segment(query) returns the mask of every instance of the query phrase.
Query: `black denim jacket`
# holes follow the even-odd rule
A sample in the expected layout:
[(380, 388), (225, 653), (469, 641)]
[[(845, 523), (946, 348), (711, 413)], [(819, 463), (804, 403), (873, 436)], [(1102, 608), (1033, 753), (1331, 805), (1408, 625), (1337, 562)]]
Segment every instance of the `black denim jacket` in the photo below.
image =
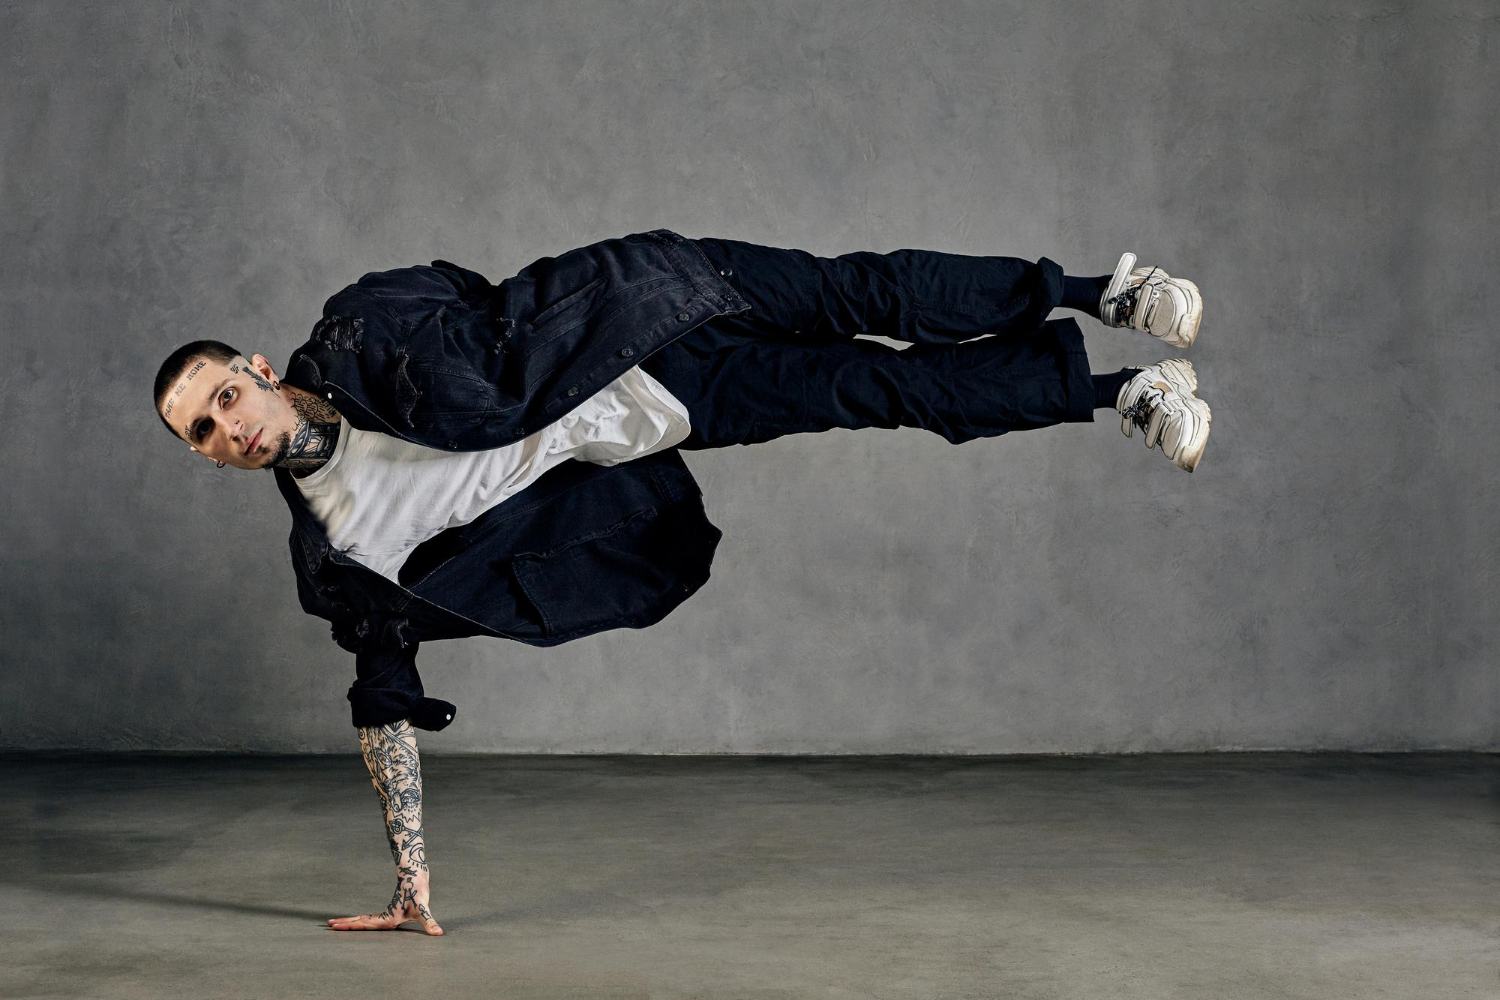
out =
[[(691, 240), (660, 228), (544, 257), (495, 286), (479, 274), (445, 261), (367, 274), (328, 299), (310, 338), (291, 355), (282, 380), (328, 399), (352, 426), (435, 448), (476, 451), (510, 445), (560, 418), (659, 348), (712, 317), (747, 312), (750, 306)], [(414, 660), (420, 641), (487, 634), (546, 647), (612, 628), (646, 627), (662, 619), (705, 582), (721, 532), (707, 519), (698, 486), (675, 448), (612, 466), (567, 461), (468, 525), (447, 530), (415, 549), (394, 583), (333, 548), (288, 471), (276, 469), (273, 476), (293, 515), (290, 545), (300, 604), (309, 613), (328, 620), (335, 643), (355, 654), (356, 678), (348, 692), (354, 727), (408, 719), (419, 729), (442, 730), (457, 713), (453, 704), (426, 696)]]

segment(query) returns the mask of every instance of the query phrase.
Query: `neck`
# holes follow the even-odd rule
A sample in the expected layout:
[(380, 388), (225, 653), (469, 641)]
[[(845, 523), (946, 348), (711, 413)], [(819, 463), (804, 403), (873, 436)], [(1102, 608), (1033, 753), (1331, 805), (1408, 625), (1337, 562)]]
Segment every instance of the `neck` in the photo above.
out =
[(326, 400), (284, 383), (281, 388), (289, 393), (289, 403), (298, 415), (297, 423), (283, 454), (272, 464), (286, 469), (297, 478), (304, 477), (324, 465), (335, 450), (338, 441), (341, 423), (340, 415)]

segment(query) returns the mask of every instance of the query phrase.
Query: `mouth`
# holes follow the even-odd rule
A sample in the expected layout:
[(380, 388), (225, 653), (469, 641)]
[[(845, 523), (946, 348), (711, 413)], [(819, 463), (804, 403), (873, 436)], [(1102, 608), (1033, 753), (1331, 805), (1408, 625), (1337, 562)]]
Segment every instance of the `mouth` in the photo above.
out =
[(247, 444), (247, 445), (243, 454), (248, 455), (256, 448), (263, 432), (263, 428), (262, 431), (258, 431)]

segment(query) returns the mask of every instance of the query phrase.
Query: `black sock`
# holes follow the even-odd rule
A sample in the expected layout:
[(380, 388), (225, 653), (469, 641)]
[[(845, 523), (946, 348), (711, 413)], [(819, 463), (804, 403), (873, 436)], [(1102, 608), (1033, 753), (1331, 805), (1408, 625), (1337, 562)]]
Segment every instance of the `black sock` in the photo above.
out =
[(1113, 275), (1091, 278), (1084, 278), (1065, 275), (1063, 277), (1063, 291), (1060, 307), (1082, 311), (1095, 318), (1099, 319), (1099, 303)]
[(1123, 368), (1119, 372), (1106, 375), (1093, 375), (1092, 380), (1096, 397), (1094, 409), (1114, 409), (1120, 390), (1140, 369), (1134, 368)]

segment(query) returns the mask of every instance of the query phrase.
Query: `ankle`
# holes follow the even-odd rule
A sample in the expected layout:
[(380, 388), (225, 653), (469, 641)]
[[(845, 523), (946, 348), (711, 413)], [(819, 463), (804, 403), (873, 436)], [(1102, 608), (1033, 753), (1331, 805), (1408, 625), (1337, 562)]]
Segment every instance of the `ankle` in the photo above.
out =
[(1092, 379), (1095, 392), (1095, 409), (1118, 409), (1118, 401), (1121, 390), (1140, 370), (1136, 368), (1122, 368), (1120, 371), (1104, 375), (1093, 375)]
[(1087, 314), (1096, 319), (1100, 318), (1099, 306), (1104, 293), (1113, 275), (1106, 275), (1098, 277), (1077, 277), (1064, 274), (1062, 279), (1063, 289), (1060, 307), (1078, 310)]

